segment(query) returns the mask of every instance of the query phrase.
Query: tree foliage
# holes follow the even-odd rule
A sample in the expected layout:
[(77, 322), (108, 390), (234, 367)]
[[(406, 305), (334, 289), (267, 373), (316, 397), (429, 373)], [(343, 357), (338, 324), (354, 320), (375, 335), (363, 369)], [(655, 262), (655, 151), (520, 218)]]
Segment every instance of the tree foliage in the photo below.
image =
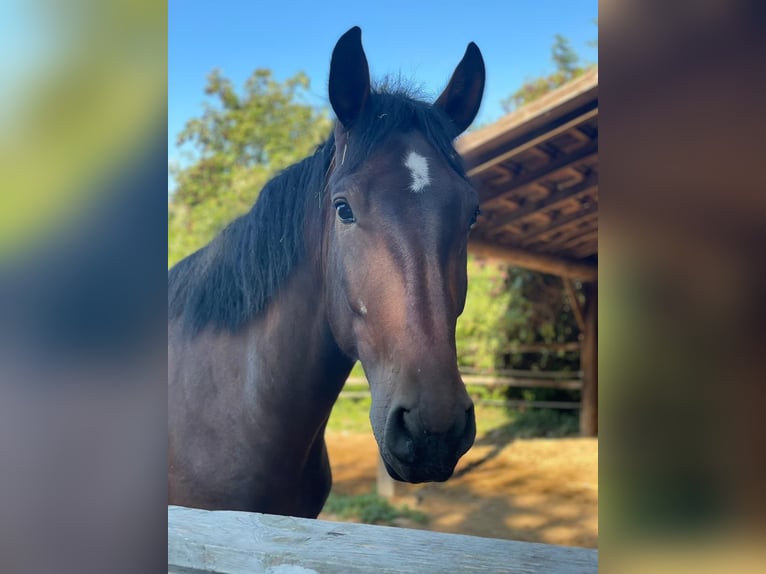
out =
[(177, 186), (169, 201), (168, 217), (170, 265), (206, 243), (229, 221), (251, 207), (264, 184), (277, 172), (307, 156), (330, 133), (331, 121), (326, 110), (311, 106), (305, 101), (311, 87), (306, 74), (300, 73), (282, 82), (275, 80), (270, 70), (258, 69), (246, 80), (242, 93), (237, 92), (231, 82), (216, 70), (209, 75), (204, 93), (212, 100), (206, 103), (202, 116), (188, 121), (176, 141), (184, 149), (187, 161), (185, 166), (171, 168)]
[(458, 353), (458, 362), (460, 366), (490, 370), (501, 366), (501, 355), (509, 343), (513, 325), (526, 316), (526, 310), (523, 304), (511, 305), (512, 293), (507, 284), (507, 271), (502, 267), (486, 264), (469, 257), (468, 273), (469, 285), (465, 308), (458, 322), (456, 330), (456, 338)]
[(563, 293), (561, 278), (512, 267), (487, 263), (471, 258), (469, 262), (469, 290), (465, 310), (458, 322), (456, 334), (459, 365), (488, 371), (505, 368), (538, 369), (576, 369), (578, 359), (569, 353), (530, 354), (514, 352), (513, 348), (515, 343), (560, 343), (574, 341), (579, 333), (569, 302)]
[(526, 81), (522, 86), (507, 98), (500, 102), (506, 114), (537, 99), (547, 93), (580, 76), (593, 66), (584, 63), (571, 45), (568, 39), (558, 33), (554, 38), (554, 42), (551, 49), (551, 58), (555, 66), (555, 71), (548, 75)]

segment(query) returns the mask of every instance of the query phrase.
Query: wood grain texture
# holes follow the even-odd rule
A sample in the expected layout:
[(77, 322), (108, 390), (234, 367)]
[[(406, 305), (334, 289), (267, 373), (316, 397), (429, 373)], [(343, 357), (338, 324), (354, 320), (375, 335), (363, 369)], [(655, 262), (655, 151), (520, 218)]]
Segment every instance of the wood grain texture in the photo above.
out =
[(547, 573), (597, 573), (597, 550), (493, 539), (380, 526), (342, 523), (240, 512), (210, 511), (168, 506), (168, 573), (219, 573), (224, 574), (265, 573), (276, 574), (401, 573), (513, 572), (518, 574)]

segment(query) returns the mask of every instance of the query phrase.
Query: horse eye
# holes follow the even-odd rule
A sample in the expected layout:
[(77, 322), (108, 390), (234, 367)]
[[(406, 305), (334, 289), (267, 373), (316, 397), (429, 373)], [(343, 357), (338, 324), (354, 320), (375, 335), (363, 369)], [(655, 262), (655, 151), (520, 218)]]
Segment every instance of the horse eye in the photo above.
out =
[(355, 222), (355, 218), (353, 212), (351, 208), (347, 202), (341, 200), (336, 202), (335, 205), (336, 212), (339, 218), (343, 223), (349, 224)]
[(474, 212), (469, 225), (469, 229), (473, 229), (475, 226), (477, 222), (478, 217), (481, 213), (481, 210), (477, 207)]

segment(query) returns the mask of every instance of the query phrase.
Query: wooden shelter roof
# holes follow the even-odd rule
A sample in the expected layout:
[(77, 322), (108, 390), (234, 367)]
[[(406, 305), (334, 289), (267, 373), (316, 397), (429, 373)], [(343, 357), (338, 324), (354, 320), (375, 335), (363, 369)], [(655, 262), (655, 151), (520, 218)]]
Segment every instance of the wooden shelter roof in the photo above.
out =
[(463, 157), (468, 173), (480, 194), (482, 215), (471, 235), (469, 250), (474, 253), (499, 258), (517, 266), (587, 281), (594, 281), (597, 275), (598, 183), (598, 69), (592, 69), (582, 76), (491, 124), (464, 135), (457, 141), (457, 149)]

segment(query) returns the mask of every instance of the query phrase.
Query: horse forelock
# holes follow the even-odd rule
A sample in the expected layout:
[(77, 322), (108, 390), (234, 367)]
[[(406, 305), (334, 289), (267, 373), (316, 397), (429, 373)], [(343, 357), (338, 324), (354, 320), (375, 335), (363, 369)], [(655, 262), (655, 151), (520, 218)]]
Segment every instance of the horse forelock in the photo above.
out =
[(443, 157), (457, 174), (465, 178), (465, 172), (461, 160), (454, 147), (454, 140), (457, 136), (456, 129), (449, 117), (439, 108), (419, 98), (412, 89), (402, 85), (375, 88), (371, 93), (364, 111), (357, 124), (350, 129), (348, 135), (348, 150), (344, 149), (343, 165), (338, 167), (344, 172), (352, 172), (358, 170), (363, 163), (369, 160), (372, 154), (392, 140), (393, 136), (415, 131), (420, 133), (431, 145), (437, 154)]

